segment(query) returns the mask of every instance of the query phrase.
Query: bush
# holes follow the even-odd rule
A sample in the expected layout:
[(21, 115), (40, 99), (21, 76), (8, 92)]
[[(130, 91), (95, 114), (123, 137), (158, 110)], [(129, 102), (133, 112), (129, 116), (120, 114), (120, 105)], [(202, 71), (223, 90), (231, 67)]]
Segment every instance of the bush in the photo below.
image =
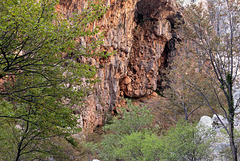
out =
[(112, 122), (104, 127), (104, 129), (109, 131), (113, 133), (118, 135), (129, 134), (136, 132), (142, 131), (147, 129), (151, 129), (152, 122), (153, 120), (153, 116), (151, 113), (151, 109), (150, 109), (146, 107), (141, 107), (133, 105), (131, 101), (129, 100), (127, 100), (127, 102), (128, 108), (121, 108), (120, 111), (120, 116), (118, 117), (113, 118)]
[(171, 161), (189, 161), (208, 160), (212, 151), (209, 148), (211, 139), (208, 135), (208, 133), (204, 133), (200, 132), (200, 127), (196, 127), (188, 123), (181, 121), (175, 126), (168, 130), (166, 135), (161, 139), (164, 143), (165, 150), (164, 152), (165, 156), (168, 156), (164, 159)]
[(98, 156), (102, 159), (108, 161), (116, 160), (117, 159), (129, 161), (154, 161), (159, 160), (176, 161), (197, 161), (202, 159), (207, 160), (209, 157), (209, 151), (210, 139), (207, 139), (207, 134), (200, 132), (199, 128), (185, 122), (179, 122), (176, 126), (171, 128), (170, 130), (166, 131), (166, 135), (161, 136), (157, 136), (154, 132), (153, 128), (149, 128), (152, 124), (153, 115), (152, 115), (150, 110), (145, 107), (141, 107), (135, 106), (131, 103), (128, 103), (129, 107), (129, 112), (125, 109), (122, 110), (122, 115), (121, 119), (115, 118), (113, 119), (113, 123), (109, 125), (106, 125), (105, 129), (109, 130), (112, 134), (105, 135), (102, 141), (98, 144), (89, 144), (93, 152), (97, 152)]
[[(136, 134), (144, 134), (139, 132), (147, 131), (146, 130), (148, 129), (150, 131), (152, 123), (153, 117), (152, 113), (151, 115), (151, 110), (146, 107), (142, 107), (134, 106), (128, 99), (128, 108), (121, 108), (120, 113), (118, 118), (113, 118), (112, 122), (104, 127), (104, 130), (110, 132), (110, 134), (104, 136), (103, 140), (98, 144), (92, 145), (94, 144), (90, 145), (90, 146), (93, 152), (97, 152), (99, 155), (99, 157), (105, 160), (112, 160), (119, 159), (119, 157), (123, 157), (120, 154), (119, 150), (125, 142), (124, 139), (126, 140), (128, 136), (131, 137), (135, 137)], [(131, 136), (131, 134), (135, 134), (135, 135)]]
[(129, 135), (124, 135), (121, 139), (119, 143), (120, 146), (114, 149), (114, 153), (116, 154), (117, 158), (130, 161), (153, 161), (160, 160), (163, 156), (163, 145), (161, 141), (156, 134), (149, 132), (136, 132)]

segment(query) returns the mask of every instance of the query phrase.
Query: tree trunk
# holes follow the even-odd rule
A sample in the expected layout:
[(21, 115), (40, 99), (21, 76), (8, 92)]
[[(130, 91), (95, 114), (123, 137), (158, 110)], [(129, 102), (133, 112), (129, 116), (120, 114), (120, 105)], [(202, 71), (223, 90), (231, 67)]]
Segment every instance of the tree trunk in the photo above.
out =
[(229, 119), (228, 117), (229, 129), (229, 134), (230, 144), (233, 160), (233, 161), (237, 161), (237, 148), (235, 144), (234, 135), (234, 116), (235, 114), (234, 103), (232, 86), (233, 86), (232, 76), (231, 74), (227, 74), (226, 79), (227, 77), (228, 89), (228, 98), (227, 96), (228, 101)]
[(233, 161), (237, 161), (237, 149), (234, 139), (234, 120), (233, 122), (234, 118), (234, 114), (233, 117), (230, 113), (230, 117), (229, 120), (230, 118), (229, 123), (229, 136), (230, 134), (229, 138), (230, 140), (230, 144), (233, 160)]

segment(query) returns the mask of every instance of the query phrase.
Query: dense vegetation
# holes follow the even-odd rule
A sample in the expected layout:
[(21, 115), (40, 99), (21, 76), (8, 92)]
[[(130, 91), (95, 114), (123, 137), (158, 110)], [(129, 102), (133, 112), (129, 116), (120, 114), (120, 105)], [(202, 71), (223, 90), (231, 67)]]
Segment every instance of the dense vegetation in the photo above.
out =
[(121, 119), (117, 118), (113, 118), (111, 124), (105, 126), (104, 130), (108, 133), (104, 137), (100, 143), (92, 145), (93, 144), (87, 145), (90, 146), (93, 152), (97, 152), (99, 157), (100, 157), (104, 160), (114, 160), (118, 159), (122, 160), (135, 161), (143, 160), (145, 161), (168, 160), (190, 161), (210, 158), (211, 150), (209, 148), (211, 137), (206, 135), (208, 133), (200, 133), (200, 128), (183, 121), (181, 121), (169, 130), (163, 135), (159, 136), (156, 133), (159, 129), (153, 125), (153, 114), (151, 114), (151, 110), (149, 108), (145, 107), (134, 106), (131, 102), (128, 102), (128, 109), (126, 110), (125, 108), (121, 109)]
[[(87, 30), (88, 25), (99, 17), (105, 12), (105, 8), (99, 3), (90, 3), (80, 15), (73, 13), (68, 19), (60, 12), (56, 12), (55, 6), (59, 3), (55, 0), (2, 0), (0, 3), (0, 98), (0, 132), (0, 160), (22, 160), (47, 159), (47, 156), (53, 156), (58, 146), (51, 139), (55, 137), (61, 137), (71, 141), (71, 134), (81, 130), (77, 125), (78, 116), (73, 114), (73, 107), (79, 104), (87, 92), (87, 88), (81, 87), (83, 77), (90, 82), (95, 74), (95, 68), (85, 64), (77, 63), (76, 58), (93, 54), (86, 51), (84, 47), (81, 47), (77, 40), (80, 36), (86, 36), (90, 37), (98, 33), (98, 30)], [(92, 46), (100, 43), (96, 40)]]

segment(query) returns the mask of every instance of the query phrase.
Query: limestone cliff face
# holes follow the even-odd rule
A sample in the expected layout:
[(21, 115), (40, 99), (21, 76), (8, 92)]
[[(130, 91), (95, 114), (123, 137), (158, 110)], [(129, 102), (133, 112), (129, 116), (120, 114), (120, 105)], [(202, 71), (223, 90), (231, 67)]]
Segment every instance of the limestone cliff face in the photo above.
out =
[[(135, 98), (144, 97), (153, 93), (157, 88), (161, 87), (161, 70), (167, 66), (167, 61), (173, 40), (170, 21), (176, 15), (175, 6), (172, 0), (106, 0), (106, 5), (110, 6), (106, 14), (92, 26), (99, 26), (101, 30), (105, 31), (104, 43), (103, 48), (109, 51), (116, 51), (116, 53), (104, 61), (97, 59), (89, 58), (91, 63), (96, 66), (98, 72), (97, 76), (102, 80), (94, 85), (94, 91), (86, 98), (85, 111), (83, 115), (83, 126), (92, 129), (95, 127), (103, 124), (107, 113), (114, 111), (116, 107), (120, 106), (121, 98), (124, 97), (133, 97)], [(70, 12), (73, 10), (82, 10), (86, 4), (86, 0), (61, 0), (61, 7)]]

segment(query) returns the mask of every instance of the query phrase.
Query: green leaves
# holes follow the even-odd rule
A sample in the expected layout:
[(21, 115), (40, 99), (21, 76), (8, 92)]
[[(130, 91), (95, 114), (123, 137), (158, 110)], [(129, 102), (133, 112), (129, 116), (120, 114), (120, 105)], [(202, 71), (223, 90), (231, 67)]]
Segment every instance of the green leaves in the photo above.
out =
[(177, 160), (182, 161), (201, 160), (210, 159), (211, 150), (209, 149), (211, 138), (209, 134), (209, 136), (200, 132), (201, 128), (199, 127), (195, 127), (192, 125), (182, 121), (180, 121), (176, 126), (167, 131), (167, 135), (160, 139), (162, 139), (164, 143), (163, 143), (165, 148), (164, 149), (165, 156), (167, 157), (167, 160), (173, 160), (171, 161)]
[[(104, 138), (100, 143), (95, 146), (91, 146), (94, 151), (99, 151), (99, 155), (102, 159), (109, 160), (119, 159), (123, 159), (127, 158), (128, 161), (129, 159), (128, 155), (127, 157), (122, 155), (127, 154), (125, 150), (129, 147), (125, 144), (128, 144), (128, 139), (129, 137), (134, 139), (139, 135), (146, 135), (144, 134), (140, 133), (148, 130), (146, 129), (152, 130), (151, 126), (152, 124), (153, 115), (151, 114), (151, 110), (146, 107), (142, 107), (134, 106), (128, 99), (128, 108), (121, 108), (120, 118), (113, 118), (111, 124), (105, 126), (104, 129), (112, 134), (104, 136)], [(120, 152), (121, 148), (126, 153), (123, 154)], [(147, 137), (148, 133), (146, 132)]]
[(128, 111), (122, 109), (122, 114), (120, 118), (115, 118), (111, 125), (106, 125), (105, 129), (109, 130), (110, 134), (106, 134), (99, 144), (87, 144), (92, 150), (93, 152), (97, 152), (99, 157), (104, 160), (113, 160), (120, 159), (118, 160), (139, 161), (149, 161), (164, 160), (173, 161), (177, 160), (182, 161), (189, 161), (196, 160), (209, 159), (210, 152), (209, 147), (211, 139), (207, 133), (201, 133), (199, 128), (185, 122), (181, 121), (174, 127), (167, 131), (165, 131), (165, 135), (158, 136), (152, 131), (151, 124), (153, 116), (150, 112), (150, 110), (145, 107), (140, 107), (134, 106), (130, 103), (128, 103)]
[[(81, 37), (91, 37), (97, 35), (100, 30), (88, 29), (89, 25), (102, 15), (107, 10), (102, 3), (89, 2), (81, 14), (74, 13), (68, 18), (62, 13), (56, 11), (55, 7), (59, 2), (55, 0), (11, 0), (2, 0), (0, 3), (0, 49), (0, 100), (0, 120), (3, 125), (1, 130), (4, 134), (9, 132), (11, 137), (3, 136), (7, 140), (14, 143), (12, 147), (13, 151), (9, 150), (10, 146), (2, 147), (12, 152), (13, 160), (34, 160), (34, 157), (43, 159), (47, 156), (53, 156), (52, 151), (50, 147), (59, 147), (53, 142), (51, 142), (52, 137), (68, 137), (82, 129), (77, 127), (79, 116), (73, 115), (73, 106), (79, 105), (84, 97), (89, 92), (89, 87), (82, 87), (83, 79), (90, 83), (95, 81), (94, 77), (96, 73), (96, 69), (89, 65), (76, 62), (78, 57), (83, 56), (99, 54), (96, 49), (101, 44), (101, 40), (92, 40), (92, 45), (91, 49), (87, 50), (87, 46), (83, 48), (78, 40)], [(0, 152), (0, 156), (8, 155)], [(26, 159), (25, 156), (33, 156)], [(72, 138), (68, 141), (73, 143)], [(82, 52), (90, 50), (92, 52)], [(16, 126), (20, 128), (17, 131)]]
[(115, 118), (113, 118), (113, 120), (112, 124), (107, 125), (103, 128), (105, 128), (105, 130), (109, 130), (114, 133), (119, 135), (126, 134), (130, 134), (134, 132), (144, 131), (146, 129), (151, 128), (152, 120), (153, 120), (153, 116), (151, 113), (151, 109), (149, 109), (146, 107), (142, 107), (134, 106), (128, 99), (128, 108), (130, 109), (122, 108), (120, 109), (122, 117), (121, 119)]
[(143, 133), (144, 132), (136, 132), (129, 135), (124, 135), (120, 142), (119, 143), (120, 146), (114, 149), (114, 151), (116, 154), (117, 158), (120, 158), (125, 160), (134, 161), (140, 161), (138, 160), (144, 161), (148, 161), (161, 160), (162, 156), (163, 149), (162, 143), (158, 136), (155, 134), (147, 132)]
[(15, 113), (13, 109), (13, 105), (11, 103), (4, 100), (3, 99), (0, 103), (0, 112), (2, 116), (7, 116), (12, 117), (10, 116), (15, 116)]

